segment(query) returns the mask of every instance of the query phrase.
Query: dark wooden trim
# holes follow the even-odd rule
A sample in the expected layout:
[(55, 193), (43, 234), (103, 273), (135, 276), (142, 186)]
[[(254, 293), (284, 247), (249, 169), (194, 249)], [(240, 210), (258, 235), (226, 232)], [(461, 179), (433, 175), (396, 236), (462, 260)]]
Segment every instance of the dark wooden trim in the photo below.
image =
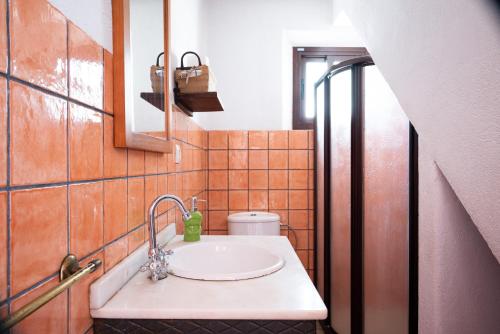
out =
[(125, 69), (124, 60), (125, 56), (123, 36), (124, 36), (124, 13), (123, 0), (112, 0), (112, 14), (113, 36), (113, 102), (114, 120), (113, 124), (114, 130), (114, 145), (118, 147), (126, 147), (126, 129), (125, 106), (125, 100), (124, 96), (125, 88)]
[(355, 47), (293, 47), (293, 100), (292, 117), (293, 129), (313, 129), (315, 124), (314, 119), (307, 120), (302, 116), (301, 88), (300, 84), (303, 73), (303, 65), (302, 58), (313, 57), (344, 56), (360, 57), (369, 54), (365, 48)]
[(419, 281), (419, 228), (418, 222), (419, 218), (419, 180), (418, 151), (418, 133), (410, 122), (409, 141), (410, 148), (409, 171), (409, 327), (408, 334), (418, 334), (418, 299), (419, 293), (418, 289)]
[(364, 320), (363, 307), (363, 94), (363, 66), (358, 64), (352, 67), (352, 101), (351, 136), (351, 333), (355, 334), (359, 334), (363, 333), (363, 324)]
[(325, 149), (324, 156), (325, 159), (324, 164), (324, 188), (325, 192), (324, 197), (324, 208), (325, 206), (324, 219), (325, 224), (324, 229), (324, 271), (325, 275), (324, 280), (324, 301), (330, 310), (328, 313), (327, 319), (329, 324), (331, 323), (331, 283), (332, 279), (331, 274), (331, 262), (332, 264), (330, 248), (331, 250), (331, 212), (330, 208), (331, 200), (331, 126), (330, 93), (330, 78), (324, 81), (325, 92), (324, 96), (325, 118), (324, 116), (325, 124), (325, 141), (324, 145)]

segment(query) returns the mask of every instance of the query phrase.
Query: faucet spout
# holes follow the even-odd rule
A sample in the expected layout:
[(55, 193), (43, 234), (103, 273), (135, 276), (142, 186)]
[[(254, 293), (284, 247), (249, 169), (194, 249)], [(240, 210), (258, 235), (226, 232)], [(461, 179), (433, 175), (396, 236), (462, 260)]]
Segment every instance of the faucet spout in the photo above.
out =
[(148, 223), (149, 233), (149, 264), (144, 268), (148, 268), (151, 273), (151, 278), (154, 282), (167, 276), (167, 264), (166, 255), (170, 255), (158, 247), (156, 238), (157, 234), (155, 220), (155, 211), (159, 204), (164, 201), (173, 201), (182, 213), (182, 219), (185, 221), (191, 218), (191, 215), (180, 198), (174, 195), (169, 194), (165, 194), (156, 198), (152, 203), (149, 209), (149, 219)]
[(174, 195), (169, 194), (165, 194), (156, 198), (152, 203), (149, 209), (149, 238), (150, 252), (157, 248), (156, 234), (155, 217), (155, 213), (156, 209), (161, 202), (166, 201), (173, 201), (181, 212), (183, 221), (185, 221), (191, 218), (191, 216), (189, 212), (180, 198)]

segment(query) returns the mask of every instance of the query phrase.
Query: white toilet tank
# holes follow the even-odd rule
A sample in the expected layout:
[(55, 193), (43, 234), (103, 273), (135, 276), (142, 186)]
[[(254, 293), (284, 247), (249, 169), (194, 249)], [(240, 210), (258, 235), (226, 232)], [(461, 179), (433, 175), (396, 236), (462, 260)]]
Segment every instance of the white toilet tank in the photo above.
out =
[(228, 216), (228, 229), (229, 235), (280, 235), (280, 218), (278, 214), (266, 212), (240, 212)]

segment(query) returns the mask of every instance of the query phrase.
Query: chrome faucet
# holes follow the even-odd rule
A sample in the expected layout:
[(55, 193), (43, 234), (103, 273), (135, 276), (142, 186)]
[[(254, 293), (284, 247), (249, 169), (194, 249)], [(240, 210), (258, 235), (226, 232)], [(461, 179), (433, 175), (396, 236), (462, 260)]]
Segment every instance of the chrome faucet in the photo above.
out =
[(183, 222), (191, 218), (191, 216), (180, 198), (174, 195), (166, 194), (158, 197), (153, 201), (149, 209), (149, 255), (149, 260), (141, 269), (141, 271), (149, 270), (151, 280), (155, 281), (163, 279), (167, 277), (167, 271), (168, 267), (167, 256), (172, 254), (172, 250), (166, 251), (158, 246), (156, 238), (157, 232), (155, 222), (155, 211), (159, 204), (164, 201), (173, 201), (181, 211)]

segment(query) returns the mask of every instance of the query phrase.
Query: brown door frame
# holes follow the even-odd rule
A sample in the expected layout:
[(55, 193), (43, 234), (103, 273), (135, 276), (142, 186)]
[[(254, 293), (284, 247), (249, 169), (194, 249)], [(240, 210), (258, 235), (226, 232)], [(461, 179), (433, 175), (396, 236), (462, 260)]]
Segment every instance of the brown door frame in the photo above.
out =
[(303, 94), (304, 64), (303, 59), (310, 58), (326, 58), (329, 69), (333, 64), (334, 58), (340, 57), (345, 59), (368, 55), (367, 49), (360, 47), (293, 47), (293, 98), (292, 123), (293, 129), (314, 129), (314, 118), (310, 119), (306, 119), (303, 114), (303, 105), (302, 92)]

